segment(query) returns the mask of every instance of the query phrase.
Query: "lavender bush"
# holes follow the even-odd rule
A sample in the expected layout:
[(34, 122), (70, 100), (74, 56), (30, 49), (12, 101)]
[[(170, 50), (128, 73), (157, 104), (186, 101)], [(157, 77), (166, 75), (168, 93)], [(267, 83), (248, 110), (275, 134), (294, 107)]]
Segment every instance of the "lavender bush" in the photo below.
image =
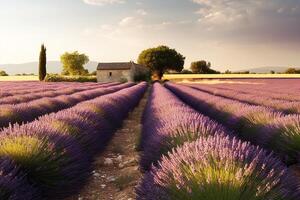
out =
[(253, 146), (248, 143), (244, 143), (239, 140), (216, 135), (207, 138), (201, 137), (195, 142), (185, 144), (181, 147), (176, 149), (166, 157), (163, 158), (158, 167), (154, 167), (145, 177), (137, 190), (138, 200), (180, 200), (184, 199), (195, 200), (203, 199), (208, 200), (214, 199), (223, 200), (284, 200), (296, 200), (300, 197), (299, 187), (287, 169), (278, 158), (257, 147)]
[(220, 125), (206, 117), (198, 113), (183, 103), (169, 91), (159, 84), (157, 83), (153, 85), (152, 92), (149, 99), (150, 99), (145, 110), (143, 125), (143, 134), (142, 138), (143, 144), (143, 151), (140, 163), (142, 170), (148, 171), (152, 164), (156, 164), (162, 155), (165, 155), (174, 148), (182, 145), (186, 142), (191, 142), (197, 140), (200, 136), (219, 135), (229, 135), (229, 133)]
[(168, 83), (166, 86), (182, 99), (201, 113), (204, 113), (233, 130), (243, 139), (247, 140), (253, 143), (269, 149), (275, 151), (278, 155), (282, 156), (284, 161), (290, 165), (294, 164), (298, 162), (297, 158), (300, 152), (300, 144), (297, 139), (300, 138), (299, 125), (300, 120), (299, 115), (285, 115), (272, 109), (261, 106), (255, 106), (228, 99), (221, 97), (211, 95), (185, 86), (172, 84)]
[[(270, 93), (264, 91), (256, 92), (258, 91), (253, 91), (253, 89), (247, 88), (247, 89), (243, 91), (240, 90), (236, 91), (235, 88), (237, 86), (231, 86), (230, 90), (225, 88), (220, 89), (212, 86), (209, 86), (197, 84), (192, 84), (191, 87), (207, 93), (231, 99), (236, 100), (254, 105), (259, 105), (273, 108), (273, 109), (281, 111), (288, 114), (291, 113), (300, 113), (300, 102), (298, 101), (293, 101), (290, 99), (280, 99), (276, 98), (276, 95), (274, 98), (274, 93), (272, 94), (268, 94)], [(281, 98), (287, 97), (283, 90), (283, 93), (281, 93)], [(291, 91), (291, 89), (288, 90)]]
[(133, 86), (133, 83), (127, 83), (125, 84), (117, 85), (109, 87), (108, 88), (99, 86), (95, 89), (86, 90), (69, 95), (61, 95), (56, 97), (50, 98), (51, 97), (46, 97), (28, 102), (14, 105), (13, 104), (5, 105), (6, 104), (0, 105), (0, 128), (6, 127), (10, 124), (17, 123), (28, 122), (32, 121), (38, 117), (52, 112), (56, 112), (60, 110), (68, 108), (75, 105), (80, 102), (92, 99), (102, 95), (108, 94), (128, 87)]
[[(146, 89), (147, 85), (142, 83), (128, 88), (131, 84), (117, 92), (101, 96), (91, 100), (80, 103), (73, 107), (59, 112), (44, 116), (33, 122), (22, 125), (15, 125), (4, 129), (0, 134), (0, 158), (7, 157), (13, 161), (25, 174), (25, 178), (34, 186), (41, 195), (41, 198), (60, 199), (70, 194), (74, 194), (83, 184), (89, 174), (94, 156), (102, 150), (107, 141), (112, 137), (116, 124), (106, 119), (110, 114), (109, 105), (113, 104), (113, 111), (123, 117), (138, 103)], [(89, 110), (81, 109), (88, 107), (92, 105), (93, 109)], [(116, 123), (120, 123), (123, 119), (119, 117)]]
[(26, 180), (25, 174), (20, 171), (20, 170), (10, 159), (6, 158), (1, 158), (0, 161), (0, 199), (3, 200), (36, 200), (40, 199), (40, 197), (36, 190), (31, 186), (30, 185)]
[(270, 124), (264, 127), (265, 128), (261, 131), (265, 134), (261, 134), (259, 138), (261, 142), (264, 146), (273, 150), (280, 154), (283, 159), (288, 163), (292, 164), (296, 162), (300, 163), (298, 158), (300, 158), (300, 115), (289, 115), (277, 119), (277, 120)]
[(2, 137), (0, 141), (0, 157), (8, 157), (26, 173), (26, 177), (29, 181), (32, 184), (39, 188), (39, 190), (43, 196), (56, 196), (57, 198), (62, 195), (69, 194), (76, 190), (81, 181), (83, 181), (87, 175), (89, 166), (88, 165), (87, 160), (75, 141), (70, 138), (59, 136), (55, 134), (51, 135), (44, 132), (44, 136), (37, 134), (32, 135), (30, 129), (26, 130), (22, 128), (23, 134), (14, 135), (12, 132), (10, 136)]
[[(77, 85), (75, 89), (75, 87), (73, 88), (69, 86), (68, 87), (64, 86), (58, 87), (56, 88), (57, 90), (44, 91), (26, 94), (18, 94), (6, 97), (1, 98), (0, 101), (0, 105), (5, 104), (14, 104), (23, 103), (37, 99), (45, 97), (55, 97), (61, 95), (67, 95), (86, 90), (90, 89), (94, 89), (100, 86), (100, 85), (86, 86), (79, 86)], [(101, 83), (101, 87), (106, 86), (106, 84), (102, 84)], [(112, 84), (107, 84), (107, 86), (111, 85)], [(38, 84), (37, 87), (39, 87)], [(29, 89), (28, 89), (29, 91), (31, 90)]]

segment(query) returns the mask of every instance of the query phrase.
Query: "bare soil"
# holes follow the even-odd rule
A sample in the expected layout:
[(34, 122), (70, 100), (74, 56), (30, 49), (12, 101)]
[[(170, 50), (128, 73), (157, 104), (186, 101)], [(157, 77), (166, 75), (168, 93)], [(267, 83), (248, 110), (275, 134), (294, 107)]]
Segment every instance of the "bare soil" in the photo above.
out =
[(144, 108), (146, 104), (148, 94), (146, 94), (137, 107), (132, 111), (124, 122), (122, 127), (115, 134), (111, 141), (106, 148), (106, 150), (95, 160), (93, 173), (84, 188), (80, 192), (80, 193), (69, 198), (66, 200), (132, 200), (136, 198), (135, 192), (135, 188), (138, 184), (142, 176), (138, 166), (139, 158), (139, 152), (136, 151), (141, 132), (141, 119)]

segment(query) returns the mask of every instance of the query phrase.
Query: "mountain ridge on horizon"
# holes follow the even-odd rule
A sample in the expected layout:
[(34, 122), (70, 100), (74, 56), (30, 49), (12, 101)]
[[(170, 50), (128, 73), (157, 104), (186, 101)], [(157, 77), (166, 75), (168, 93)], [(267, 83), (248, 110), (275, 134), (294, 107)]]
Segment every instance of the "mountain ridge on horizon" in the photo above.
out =
[[(0, 64), (0, 70), (3, 70), (10, 75), (20, 74), (24, 73), (28, 74), (35, 73), (33, 74), (38, 74), (38, 62), (36, 61), (32, 61), (34, 62), (30, 62), (15, 64)], [(61, 73), (62, 71), (62, 65), (60, 61), (47, 61), (47, 73)], [(89, 63), (84, 66), (90, 72), (96, 71), (96, 70), (98, 63), (99, 62), (94, 61), (90, 61)]]
[[(28, 74), (35, 73), (33, 74), (38, 74), (38, 64), (37, 60), (32, 62), (28, 62), (15, 64), (0, 64), (0, 70), (3, 70), (10, 75), (20, 74), (24, 73)], [(289, 67), (271, 66), (266, 66), (264, 67), (259, 67), (246, 69), (234, 70), (234, 72), (249, 71), (253, 73), (268, 73), (271, 71), (279, 72), (283, 72)], [(61, 73), (62, 69), (62, 65), (60, 61), (48, 61), (47, 64), (47, 72), (50, 73)], [(87, 69), (91, 72), (95, 71), (97, 67), (98, 63), (99, 62), (93, 61), (91, 61), (83, 67)]]

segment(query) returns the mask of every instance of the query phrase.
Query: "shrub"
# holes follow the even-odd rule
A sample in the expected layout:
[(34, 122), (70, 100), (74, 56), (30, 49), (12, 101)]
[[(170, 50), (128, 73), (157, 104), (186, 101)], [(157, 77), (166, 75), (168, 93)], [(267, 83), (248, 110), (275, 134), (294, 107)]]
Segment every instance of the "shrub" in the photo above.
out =
[(124, 77), (123, 77), (119, 79), (119, 82), (124, 83), (128, 82), (128, 79)]
[(290, 74), (299, 74), (300, 73), (300, 69), (293, 68), (289, 68), (283, 73)]
[(151, 81), (151, 73), (150, 71), (146, 73), (143, 73), (135, 74), (134, 79), (135, 83), (136, 82), (148, 81), (147, 82)]
[(272, 123), (263, 128), (260, 132), (260, 138), (262, 145), (273, 150), (282, 156), (283, 159), (289, 164), (294, 164), (298, 162), (299, 155), (300, 149), (300, 117), (297, 115), (288, 115), (277, 119)]
[(8, 76), (8, 74), (4, 71), (0, 70), (0, 76)]
[(178, 148), (164, 158), (158, 167), (153, 167), (152, 171), (146, 175), (142, 183), (137, 190), (139, 200), (180, 200), (184, 199), (195, 200), (203, 199), (212, 200), (275, 200), (292, 199), (296, 200), (300, 194), (293, 178), (279, 159), (263, 150), (248, 143), (244, 143), (239, 140), (226, 137), (217, 136), (211, 137), (205, 138), (201, 138), (195, 142), (186, 144), (180, 148)]
[[(19, 166), (21, 170), (25, 172), (28, 181), (37, 187), (43, 196), (53, 196), (58, 197), (61, 195), (66, 195), (70, 192), (75, 191), (87, 174), (87, 167), (85, 162), (85, 158), (83, 158), (80, 149), (78, 149), (76, 143), (69, 138), (56, 135), (48, 135), (46, 133), (30, 135), (28, 134), (3, 136), (0, 141), (0, 157), (8, 157)], [(26, 131), (23, 127), (19, 131), (29, 132), (30, 128)], [(45, 134), (44, 137), (40, 135)]]
[(10, 159), (6, 158), (1, 158), (0, 161), (0, 199), (3, 200), (18, 200), (22, 199), (29, 200), (29, 199), (34, 200), (40, 199), (38, 194), (36, 190), (27, 182), (25, 178), (25, 174), (20, 171), (20, 170)]
[(183, 110), (175, 109), (180, 113), (176, 114), (172, 114), (172, 116), (169, 116), (168, 122), (164, 124), (156, 130), (155, 129), (150, 132), (152, 132), (151, 136), (147, 140), (147, 144), (145, 145), (144, 152), (141, 158), (141, 168), (146, 171), (150, 168), (152, 164), (157, 165), (157, 161), (159, 161), (162, 156), (166, 156), (168, 152), (172, 151), (172, 149), (178, 147), (182, 146), (186, 142), (191, 142), (195, 141), (200, 137), (207, 137), (213, 135), (228, 135), (229, 133), (221, 126), (215, 122), (204, 116), (200, 114), (194, 113), (189, 114)]
[(97, 80), (96, 76), (65, 76), (61, 75), (47, 74), (46, 78), (45, 79), (46, 82), (97, 82)]

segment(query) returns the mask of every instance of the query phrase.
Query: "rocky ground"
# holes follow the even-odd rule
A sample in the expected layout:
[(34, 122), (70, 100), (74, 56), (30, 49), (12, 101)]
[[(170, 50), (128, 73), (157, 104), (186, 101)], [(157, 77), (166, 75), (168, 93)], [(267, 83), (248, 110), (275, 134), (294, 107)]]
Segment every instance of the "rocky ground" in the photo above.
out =
[(146, 94), (139, 104), (128, 117), (124, 122), (123, 127), (117, 131), (105, 151), (95, 160), (93, 174), (87, 184), (80, 193), (69, 198), (66, 200), (131, 200), (135, 199), (135, 188), (139, 182), (142, 175), (140, 172), (138, 163), (139, 159), (139, 154), (136, 150), (141, 132), (141, 118), (147, 99)]

